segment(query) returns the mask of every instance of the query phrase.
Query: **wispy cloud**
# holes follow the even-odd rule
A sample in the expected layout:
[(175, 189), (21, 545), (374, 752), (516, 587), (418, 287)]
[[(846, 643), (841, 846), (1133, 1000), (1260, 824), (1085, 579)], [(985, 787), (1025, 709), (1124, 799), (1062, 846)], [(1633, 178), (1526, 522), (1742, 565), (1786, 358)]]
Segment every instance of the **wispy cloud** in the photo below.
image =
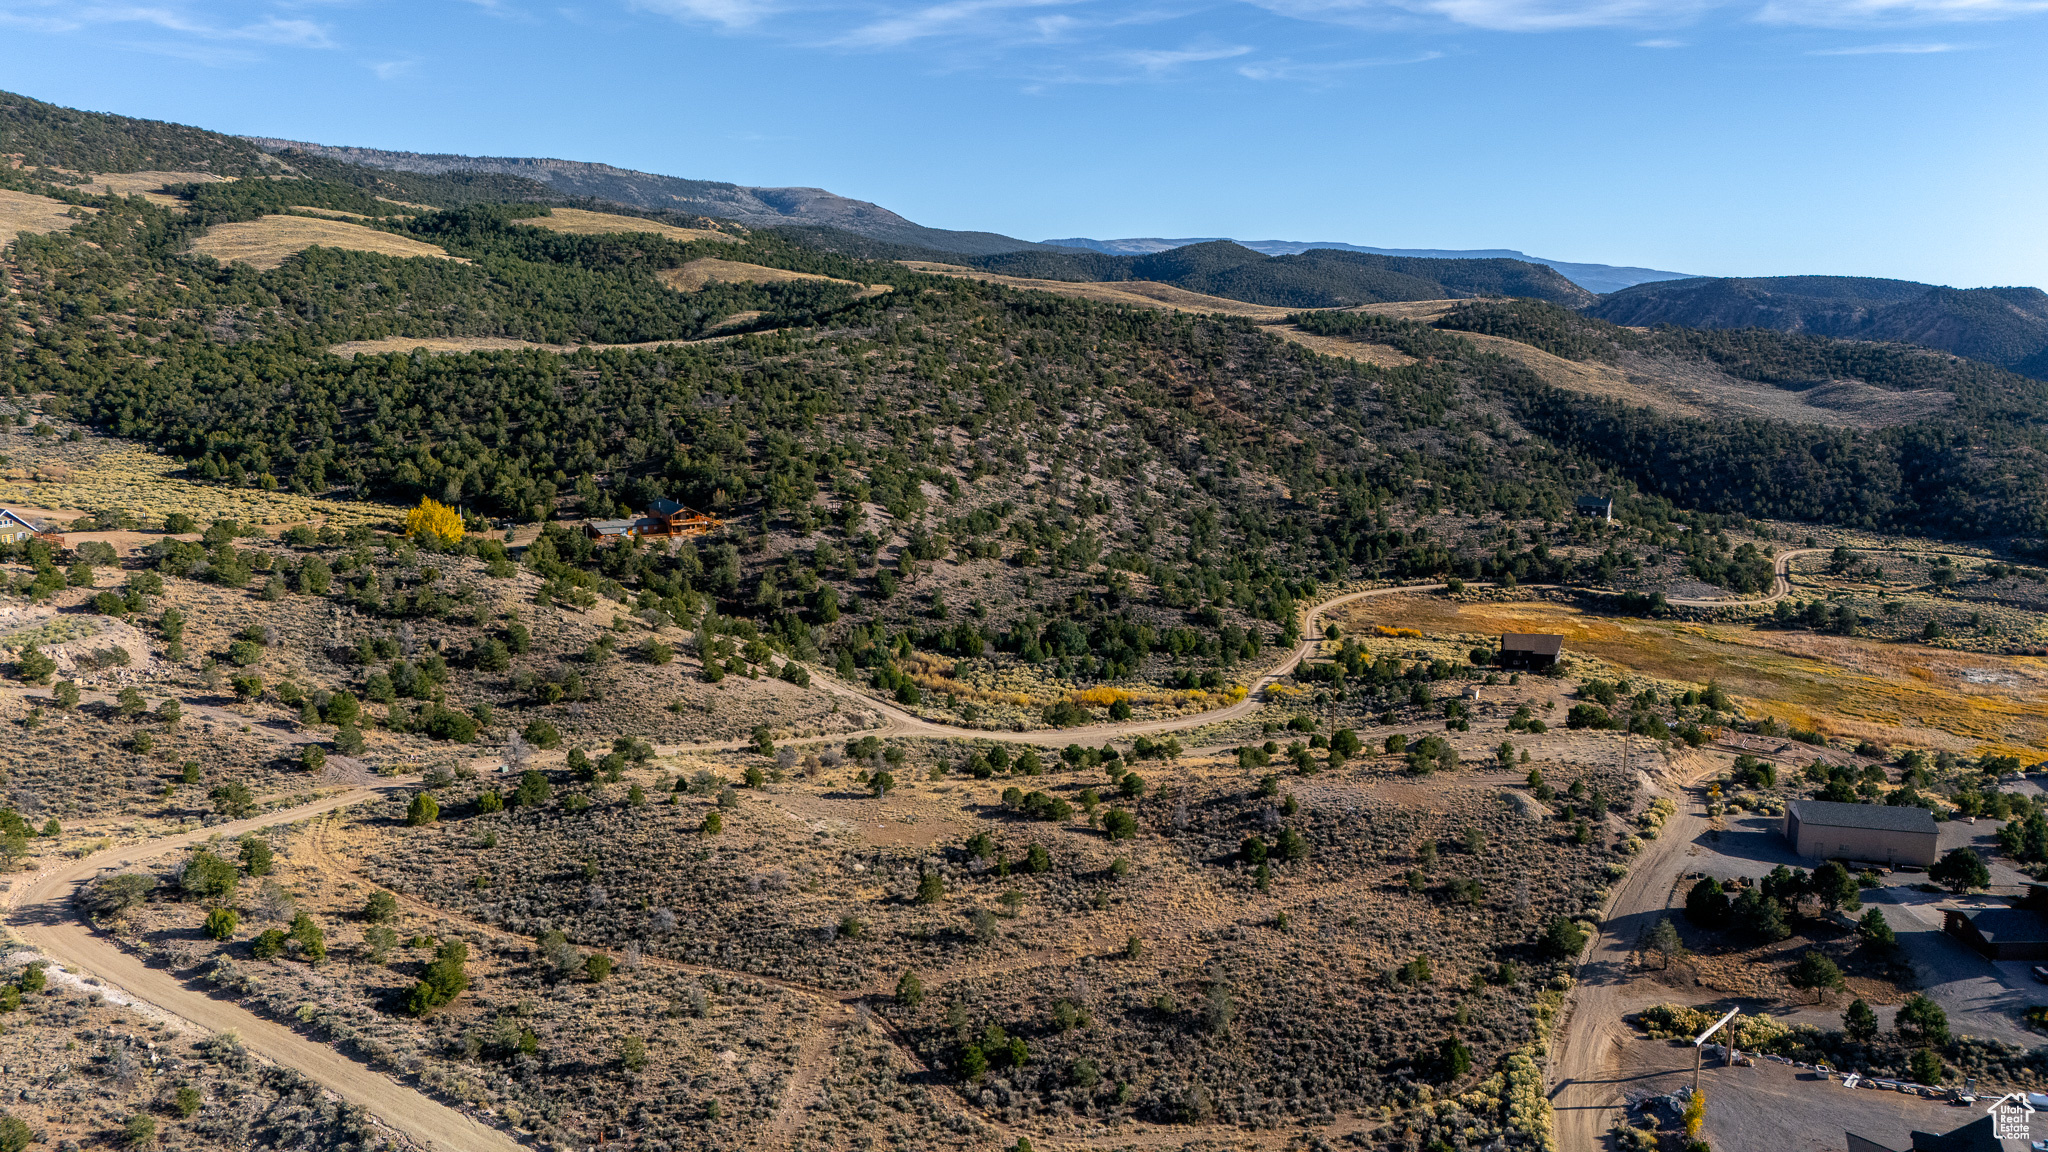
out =
[(857, 27), (834, 42), (843, 46), (861, 48), (887, 48), (936, 37), (979, 36), (997, 35), (1008, 40), (1024, 38), (1047, 41), (1063, 38), (1080, 24), (1075, 18), (1059, 13), (1026, 15), (1040, 10), (1069, 6), (1078, 0), (952, 0), (943, 3), (894, 14)]
[[(0, 24), (54, 33), (68, 33), (94, 27), (141, 26), (184, 36), (196, 41), (221, 44), (238, 43), (321, 49), (336, 47), (326, 27), (309, 19), (268, 16), (241, 24), (220, 24), (197, 18), (176, 7), (133, 5), (73, 5), (41, 0), (0, 0)], [(153, 41), (135, 45), (148, 51), (174, 47)]]
[(1655, 38), (1635, 42), (1634, 47), (1650, 49), (1673, 49), (1685, 47), (1685, 42), (1675, 39)]
[(1603, 27), (1664, 27), (1688, 22), (1715, 5), (1719, 0), (1250, 0), (1261, 7), (1294, 18), (1353, 24), (1380, 25), (1401, 16), (1447, 21), (1459, 25), (1495, 31), (1534, 32)]
[(1432, 50), (1399, 57), (1356, 59), (1327, 62), (1301, 62), (1286, 58), (1279, 58), (1246, 63), (1237, 69), (1239, 75), (1255, 81), (1328, 81), (1341, 74), (1362, 69), (1417, 64), (1445, 58), (1445, 52)]
[(1943, 43), (1893, 43), (1851, 46), (1811, 50), (1806, 54), (1818, 56), (1905, 55), (1935, 54), (1966, 50), (1966, 46)]
[(1175, 69), (1188, 64), (1240, 57), (1254, 51), (1250, 46), (1194, 47), (1175, 49), (1142, 49), (1128, 50), (1109, 54), (1108, 59), (1129, 65), (1147, 73), (1157, 74)]
[(363, 65), (381, 81), (391, 81), (409, 74), (417, 67), (420, 60), (409, 58), (405, 59), (376, 62), (367, 62)]
[[(1690, 25), (1714, 10), (1745, 12), (1759, 22), (1822, 27), (1849, 27), (2005, 20), (2048, 11), (2048, 0), (1246, 0), (1271, 11), (1294, 18), (1363, 26), (1382, 26), (1405, 15), (1493, 31), (1538, 32), (1606, 27), (1664, 29)], [(1679, 47), (1679, 42), (1657, 38), (1637, 44), (1642, 47)]]
[(630, 0), (629, 7), (687, 21), (715, 23), (730, 29), (746, 28), (759, 23), (781, 9), (775, 0)]
[(1769, 0), (1756, 16), (1761, 22), (1832, 27), (1845, 27), (1908, 23), (1982, 22), (2010, 19), (2048, 11), (2048, 0)]

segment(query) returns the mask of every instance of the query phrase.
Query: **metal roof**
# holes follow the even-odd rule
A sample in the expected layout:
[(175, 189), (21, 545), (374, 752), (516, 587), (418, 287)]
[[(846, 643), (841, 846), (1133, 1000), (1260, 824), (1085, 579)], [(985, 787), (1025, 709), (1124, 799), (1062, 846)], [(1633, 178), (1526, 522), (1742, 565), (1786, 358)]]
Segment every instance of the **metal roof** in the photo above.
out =
[(1801, 800), (1791, 802), (1787, 808), (1802, 824), (1934, 835), (1937, 831), (1936, 822), (1928, 810), (1915, 806), (1880, 805)]
[(1561, 653), (1563, 636), (1551, 634), (1523, 634), (1509, 633), (1502, 635), (1502, 651), (1527, 652), (1542, 655), (1556, 656)]
[(2048, 926), (2039, 914), (2029, 910), (2009, 908), (1992, 908), (1963, 913), (1971, 925), (1988, 944), (2048, 943)]

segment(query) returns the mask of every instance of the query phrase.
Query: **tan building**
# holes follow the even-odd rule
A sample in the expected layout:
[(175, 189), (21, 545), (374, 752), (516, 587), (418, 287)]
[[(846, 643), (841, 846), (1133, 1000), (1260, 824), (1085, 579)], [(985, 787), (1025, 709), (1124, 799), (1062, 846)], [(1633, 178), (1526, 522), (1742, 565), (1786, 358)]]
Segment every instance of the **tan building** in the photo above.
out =
[(1818, 859), (1837, 859), (1893, 864), (1931, 865), (1938, 859), (1938, 827), (1931, 813), (1921, 807), (1859, 804), (1806, 800), (1788, 803), (1783, 834), (1801, 856)]

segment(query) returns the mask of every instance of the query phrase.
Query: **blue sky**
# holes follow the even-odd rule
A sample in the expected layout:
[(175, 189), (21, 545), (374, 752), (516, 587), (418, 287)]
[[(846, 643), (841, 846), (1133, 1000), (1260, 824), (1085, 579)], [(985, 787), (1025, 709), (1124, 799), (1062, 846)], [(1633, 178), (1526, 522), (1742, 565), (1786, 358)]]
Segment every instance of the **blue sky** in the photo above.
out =
[(1820, 273), (1891, 276), (1959, 285), (2048, 283), (2048, 0), (716, 0), (218, 0), (212, 1), (0, 0), (0, 86), (67, 105), (175, 120), (232, 132), (425, 151), (554, 156), (745, 184), (818, 186), (881, 204), (929, 226), (994, 230), (1024, 238), (1225, 235), (1408, 247), (1512, 247), (1549, 258), (1635, 264), (1713, 275)]

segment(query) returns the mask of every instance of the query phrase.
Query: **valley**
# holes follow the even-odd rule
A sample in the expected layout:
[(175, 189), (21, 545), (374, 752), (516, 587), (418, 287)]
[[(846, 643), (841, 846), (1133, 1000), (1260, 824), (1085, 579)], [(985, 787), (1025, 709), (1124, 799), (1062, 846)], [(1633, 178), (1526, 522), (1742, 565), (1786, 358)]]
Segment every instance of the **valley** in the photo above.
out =
[[(1680, 1119), (1630, 1105), (1618, 1075), (1664, 1076), (1664, 1038), (1736, 1006), (1746, 1049), (1990, 1091), (2048, 1087), (2025, 987), (1936, 927), (1947, 913), (2024, 912), (2027, 880), (2048, 877), (2048, 517), (2038, 380), (1915, 346), (1756, 329), (1616, 325), (1557, 271), (1515, 260), (1203, 250), (1121, 256), (780, 226), (747, 198), (792, 191), (674, 180), (650, 207), (642, 172), (293, 146), (10, 101), (0, 109), (0, 209), (15, 232), (0, 254), (0, 694), (0, 1111), (41, 1142), (190, 1148), (1387, 1149), (1683, 1147)], [(1931, 826), (1983, 876), (1840, 869), (1791, 852), (1784, 813), (1811, 803)], [(1702, 1130), (1738, 1148), (1768, 1119), (1715, 1100)], [(1917, 1112), (1849, 1105), (1828, 1112), (1901, 1123)], [(1938, 1036), (1915, 997), (1951, 1015)]]

